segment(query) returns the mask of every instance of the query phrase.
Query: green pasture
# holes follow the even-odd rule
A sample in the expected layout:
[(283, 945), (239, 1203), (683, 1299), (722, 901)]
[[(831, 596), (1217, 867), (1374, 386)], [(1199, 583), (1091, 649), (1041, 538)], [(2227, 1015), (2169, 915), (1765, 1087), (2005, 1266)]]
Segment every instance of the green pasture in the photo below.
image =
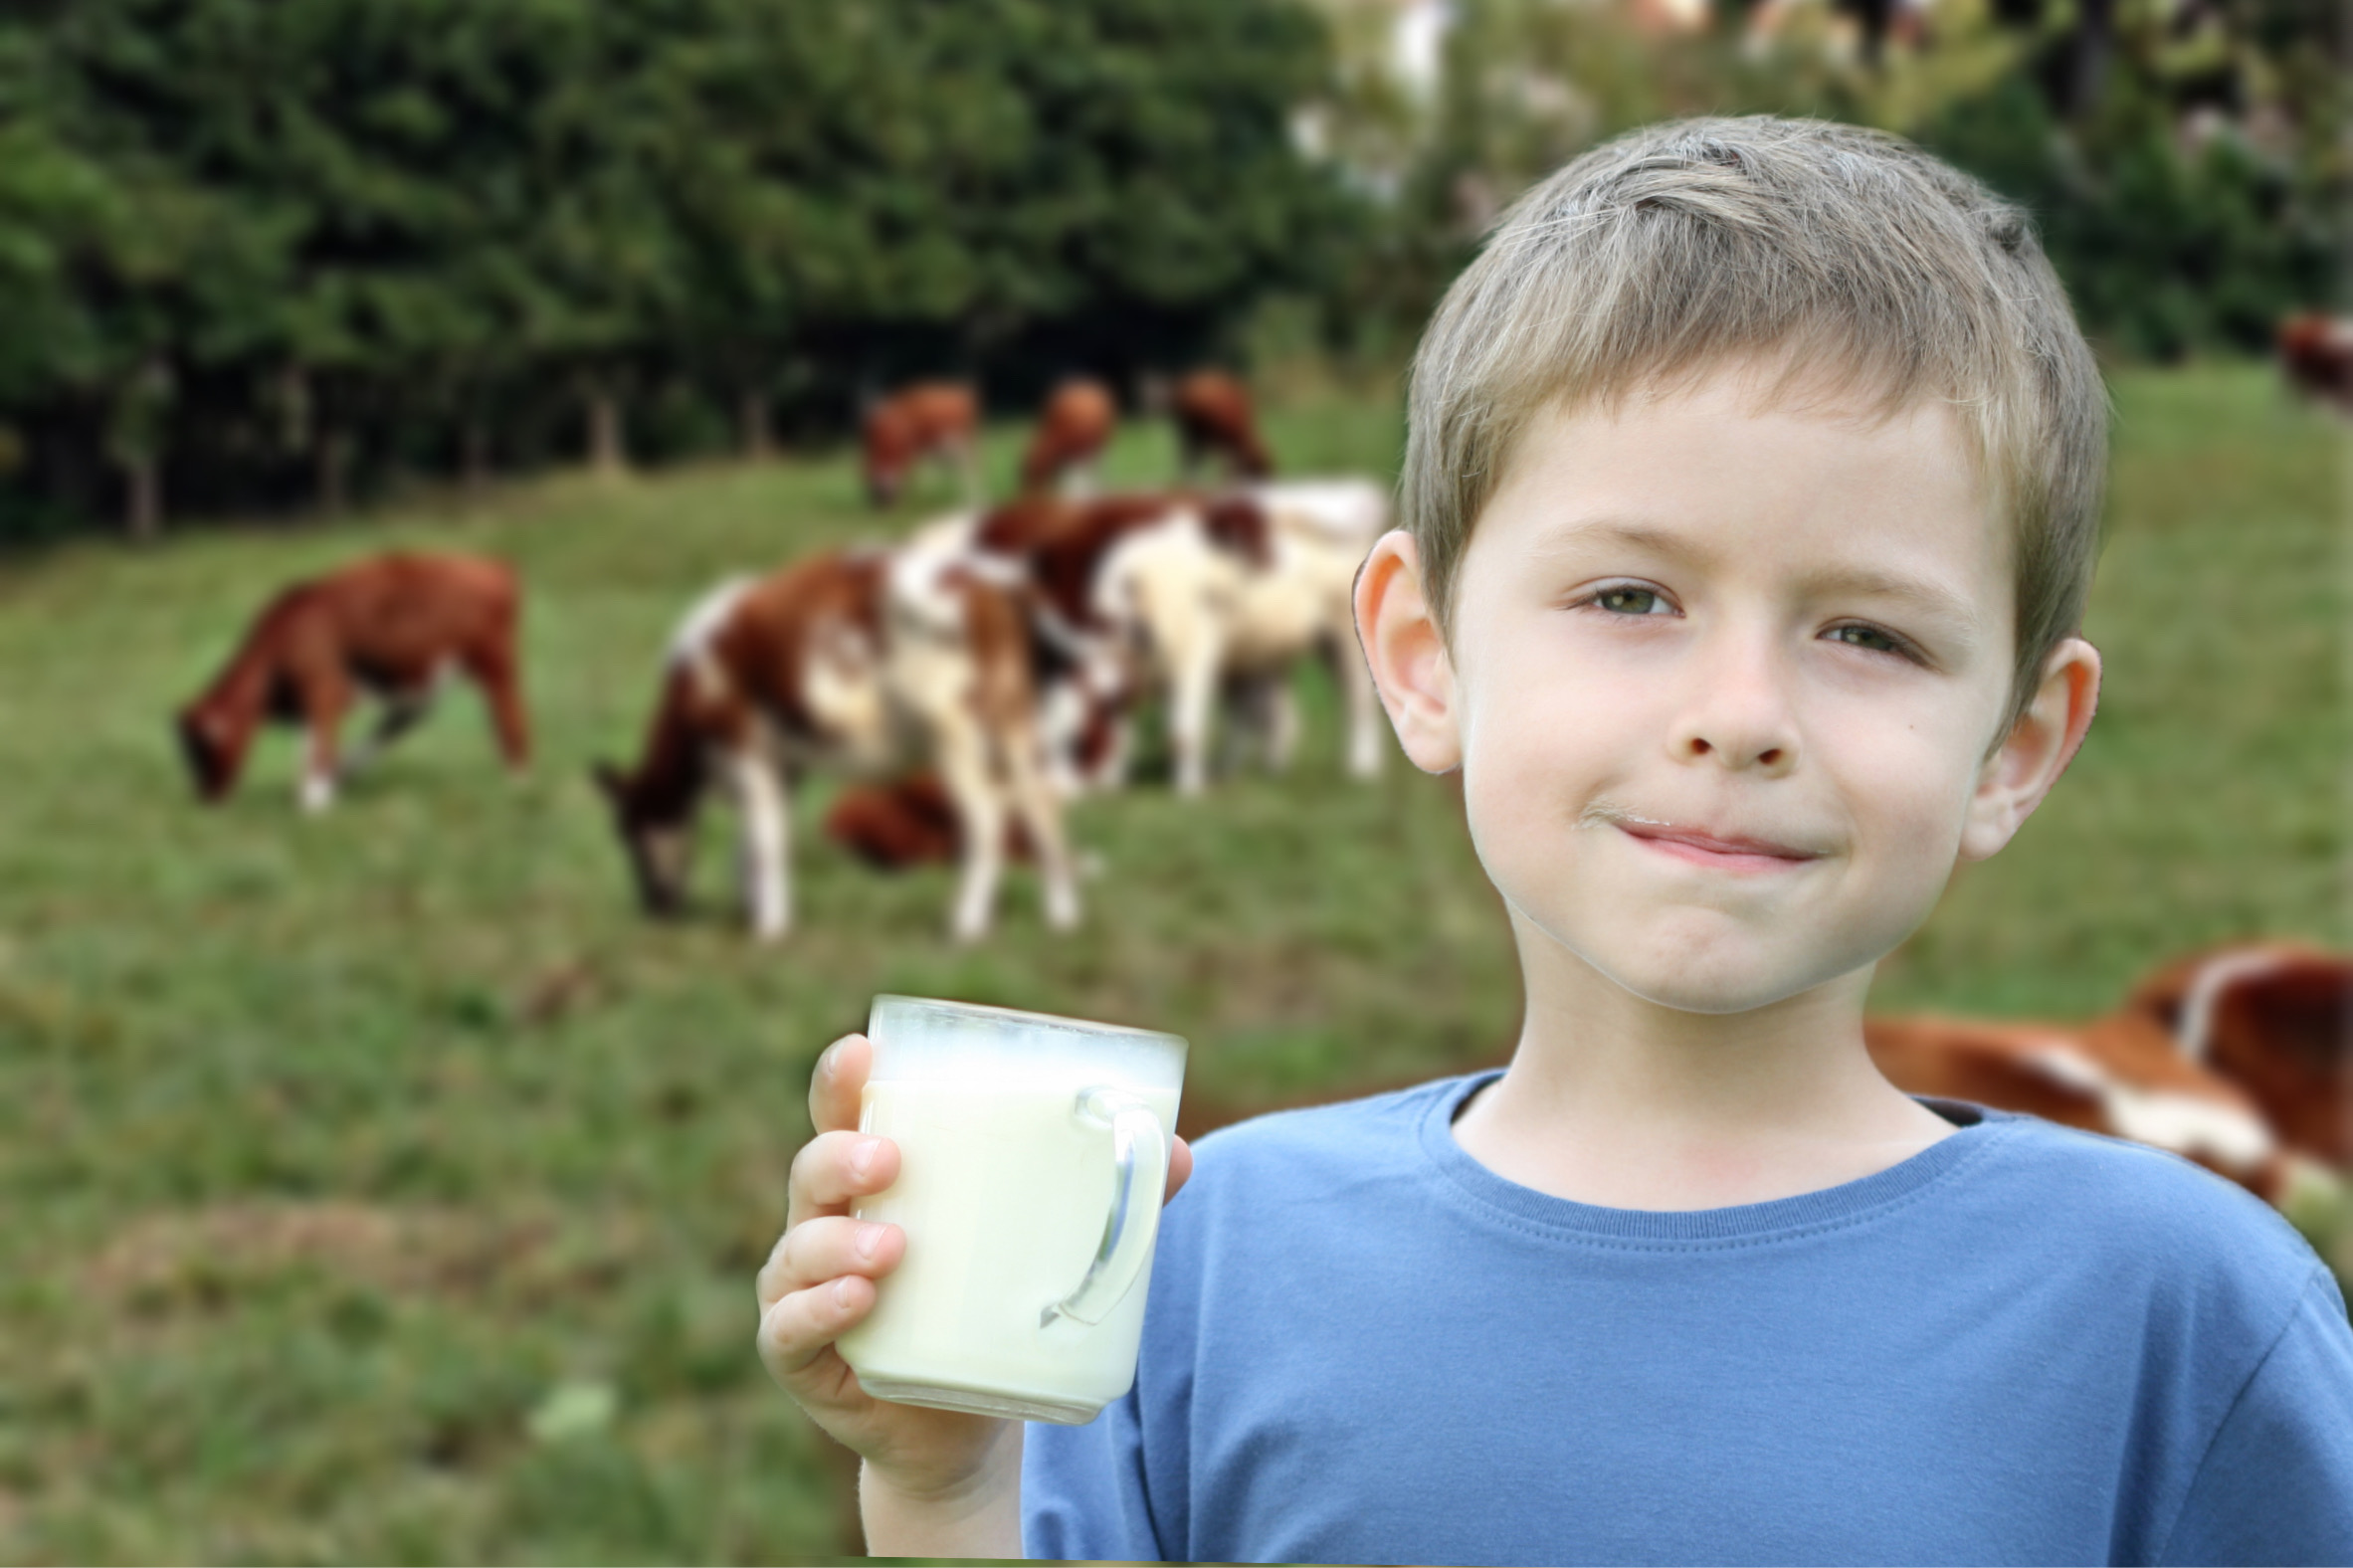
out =
[[(1150, 784), (1077, 809), (1074, 836), (1099, 863), (1080, 933), (1049, 936), (1027, 873), (1013, 877), (996, 936), (968, 950), (944, 939), (948, 874), (877, 877), (817, 839), (822, 793), (802, 802), (796, 935), (763, 950), (735, 922), (723, 823), (710, 825), (695, 918), (659, 926), (638, 917), (586, 768), (635, 748), (670, 626), (711, 581), (830, 542), (886, 535), (951, 499), (941, 482), (885, 519), (866, 510), (846, 453), (754, 466), (712, 466), (604, 485), (571, 476), (516, 487), (477, 505), (428, 495), (348, 523), (192, 529), (144, 551), (85, 543), (0, 562), (0, 1559), (38, 1561), (702, 1561), (842, 1552), (847, 1467), (770, 1387), (751, 1354), (751, 1274), (778, 1230), (811, 1059), (882, 990), (940, 993), (1171, 1028), (1195, 1043), (1189, 1097), (1230, 1112), (1494, 1062), (1508, 1048), (1517, 1004), (1502, 920), (1469, 851), (1452, 789), (1397, 759), (1376, 787), (1340, 776), (1328, 688), (1311, 681), (1307, 754), (1289, 779), (1234, 778), (1196, 804)], [(2099, 721), (2069, 779), (2006, 855), (1960, 879), (1931, 924), (1884, 968), (1881, 1007), (2068, 1019), (2105, 1008), (2147, 966), (2190, 947), (2255, 934), (2342, 941), (2344, 578), (2338, 540), (2339, 428), (2289, 403), (2260, 366), (2122, 374), (2110, 538), (2089, 628), (2111, 672)], [(463, 692), (321, 819), (293, 810), (294, 746), (266, 735), (243, 793), (217, 811), (190, 802), (164, 727), (278, 583), (391, 544), (480, 549), (515, 560), (528, 580), (527, 681), (540, 757), (523, 783), (499, 775), (480, 708)], [(1391, 472), (1399, 429), (1391, 400), (1324, 398), (1280, 410), (1273, 434), (1286, 470)], [(1115, 451), (1113, 480), (1160, 481), (1173, 463), (1164, 433), (1138, 428)], [(991, 451), (1002, 480), (1016, 433)]]

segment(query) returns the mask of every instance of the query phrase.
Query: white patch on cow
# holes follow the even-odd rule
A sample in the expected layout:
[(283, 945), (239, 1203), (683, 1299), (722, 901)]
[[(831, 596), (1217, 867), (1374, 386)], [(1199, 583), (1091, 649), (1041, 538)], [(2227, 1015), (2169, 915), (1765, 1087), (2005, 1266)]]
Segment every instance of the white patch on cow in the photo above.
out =
[(1288, 530), (1314, 534), (1355, 549), (1359, 557), (1390, 525), (1388, 490), (1376, 483), (1358, 478), (1268, 482), (1249, 488), (1246, 492), (1268, 512), (1278, 532)]
[(805, 706), (829, 739), (856, 766), (871, 768), (883, 764), (893, 747), (890, 694), (884, 689), (882, 653), (866, 630), (837, 620), (811, 629), (806, 646), (800, 692)]
[(762, 940), (778, 940), (788, 932), (791, 919), (787, 838), (789, 815), (782, 778), (770, 759), (755, 748), (745, 748), (729, 757), (729, 771), (740, 814), (742, 869), (746, 900), (755, 937)]
[(299, 787), (299, 805), (304, 812), (315, 814), (324, 811), (332, 805), (336, 791), (332, 776), (313, 767), (306, 769)]
[(2254, 1170), (2275, 1151), (2275, 1138), (2259, 1118), (2237, 1106), (2177, 1090), (2145, 1088), (2122, 1080), (2072, 1045), (2054, 1039), (2027, 1052), (2024, 1059), (2056, 1081), (2097, 1098), (2107, 1121), (2121, 1136), (2185, 1155), (2202, 1155), (2235, 1170)]
[(711, 655), (712, 644), (734, 614), (739, 603), (754, 585), (752, 579), (737, 576), (720, 583), (695, 603), (674, 631), (666, 656), (666, 669), (689, 671), (704, 698), (714, 700), (725, 694), (726, 677)]
[(2236, 984), (2275, 971), (2289, 961), (2286, 954), (2258, 949), (2221, 954), (2202, 965), (2191, 979), (2174, 1033), (2178, 1047), (2191, 1061), (2204, 1062), (2210, 1048), (2214, 1016), (2224, 994)]

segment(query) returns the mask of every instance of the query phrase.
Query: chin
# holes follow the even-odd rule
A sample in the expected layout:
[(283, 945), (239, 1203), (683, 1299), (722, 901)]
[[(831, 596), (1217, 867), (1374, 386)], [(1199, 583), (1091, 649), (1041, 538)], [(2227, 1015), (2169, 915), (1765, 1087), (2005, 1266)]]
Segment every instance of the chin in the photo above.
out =
[(1580, 951), (1579, 956), (1622, 989), (1658, 1006), (1700, 1015), (1734, 1015), (1768, 1007), (1811, 990), (1869, 961), (1845, 955), (1776, 953), (1750, 941), (1719, 936), (1714, 941), (1682, 931), (1635, 952), (1604, 942)]

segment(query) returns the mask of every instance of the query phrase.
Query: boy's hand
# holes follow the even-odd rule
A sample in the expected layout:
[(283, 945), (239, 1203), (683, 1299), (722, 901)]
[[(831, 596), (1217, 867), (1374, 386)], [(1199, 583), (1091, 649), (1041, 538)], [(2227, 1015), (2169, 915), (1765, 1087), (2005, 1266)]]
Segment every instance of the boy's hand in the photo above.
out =
[[(893, 1142), (855, 1131), (873, 1053), (863, 1035), (838, 1040), (818, 1061), (809, 1096), (814, 1135), (792, 1166), (787, 1228), (757, 1278), (760, 1355), (774, 1378), (828, 1434), (866, 1459), (870, 1546), (877, 1529), (878, 1482), (898, 1503), (963, 1519), (989, 1513), (993, 1493), (1018, 1498), (1020, 1423), (875, 1400), (866, 1394), (833, 1342), (867, 1315), (876, 1300), (875, 1280), (891, 1272), (902, 1259), (906, 1240), (897, 1226), (858, 1222), (848, 1213), (856, 1200), (886, 1190), (897, 1178), (900, 1157)], [(1168, 1195), (1172, 1197), (1191, 1172), (1191, 1150), (1174, 1138), (1170, 1154)]]

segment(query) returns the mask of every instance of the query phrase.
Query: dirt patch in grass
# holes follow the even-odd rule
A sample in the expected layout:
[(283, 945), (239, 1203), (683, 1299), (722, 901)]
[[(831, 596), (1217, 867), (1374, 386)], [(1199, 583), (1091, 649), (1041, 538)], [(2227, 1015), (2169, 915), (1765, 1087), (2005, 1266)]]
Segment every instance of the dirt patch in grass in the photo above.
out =
[(260, 1285), (291, 1275), (325, 1276), (390, 1295), (462, 1299), (549, 1299), (609, 1285), (645, 1250), (646, 1228), (638, 1223), (601, 1219), (592, 1242), (568, 1233), (553, 1211), (505, 1215), (448, 1208), (401, 1207), (333, 1199), (317, 1201), (244, 1201), (143, 1215), (126, 1225), (74, 1271), (89, 1299), (142, 1320), (198, 1314), (227, 1307)]

